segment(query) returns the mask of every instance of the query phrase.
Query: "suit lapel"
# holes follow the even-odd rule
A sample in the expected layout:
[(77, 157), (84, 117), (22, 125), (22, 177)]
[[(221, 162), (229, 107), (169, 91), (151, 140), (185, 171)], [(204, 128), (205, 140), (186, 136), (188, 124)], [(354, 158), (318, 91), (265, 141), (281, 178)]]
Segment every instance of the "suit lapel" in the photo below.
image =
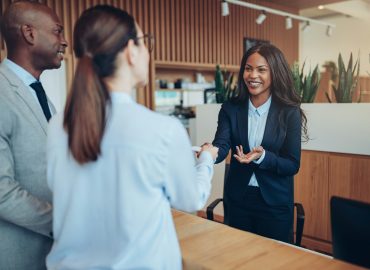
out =
[[(246, 153), (250, 151), (248, 137), (248, 108), (249, 110), (248, 102), (245, 103), (239, 106), (237, 114), (237, 122), (240, 139), (243, 147), (244, 152)], [(232, 150), (235, 151), (235, 149)]]
[(47, 129), (47, 122), (45, 117), (40, 106), (30, 92), (26, 85), (10, 70), (4, 65), (0, 65), (0, 72), (2, 72), (8, 80), (11, 85), (16, 93), (24, 103), (26, 107), (20, 106), (19, 105), (20, 109), (24, 111), (26, 115), (30, 115), (29, 111), (33, 112), (32, 113), (32, 119), (36, 120), (46, 135)]
[(263, 138), (261, 145), (263, 146), (270, 145), (274, 144), (274, 140), (276, 139), (276, 135), (278, 127), (279, 123), (279, 110), (277, 104), (272, 100), (268, 114), (264, 133)]

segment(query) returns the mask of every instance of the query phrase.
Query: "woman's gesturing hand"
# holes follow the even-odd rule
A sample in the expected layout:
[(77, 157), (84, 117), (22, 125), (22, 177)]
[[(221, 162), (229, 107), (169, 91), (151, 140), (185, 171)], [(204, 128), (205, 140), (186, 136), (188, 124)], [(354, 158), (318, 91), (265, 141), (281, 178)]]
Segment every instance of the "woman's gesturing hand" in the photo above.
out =
[(262, 155), (264, 150), (262, 146), (259, 146), (252, 149), (249, 153), (245, 154), (244, 154), (242, 145), (238, 146), (236, 146), (236, 154), (233, 155), (235, 159), (236, 159), (241, 163), (245, 163), (247, 164), (255, 160), (258, 160)]

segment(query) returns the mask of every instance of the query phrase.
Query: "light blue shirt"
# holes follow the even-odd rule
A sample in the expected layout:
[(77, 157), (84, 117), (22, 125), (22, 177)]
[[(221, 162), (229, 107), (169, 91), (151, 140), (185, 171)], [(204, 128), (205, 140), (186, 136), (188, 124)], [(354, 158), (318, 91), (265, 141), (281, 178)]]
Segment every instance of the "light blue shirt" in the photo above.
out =
[[(257, 108), (256, 109), (249, 99), (248, 122), (248, 136), (249, 146), (251, 150), (255, 147), (260, 146), (262, 142), (266, 124), (268, 113), (271, 103), (271, 95), (266, 102)], [(253, 173), (249, 182), (249, 186), (258, 186), (258, 182), (256, 177), (254, 173)], [(265, 156), (265, 150), (262, 155), (258, 160), (253, 162), (260, 164), (263, 160)]]
[[(16, 74), (21, 81), (26, 85), (30, 92), (37, 102), (38, 105), (39, 103), (36, 92), (35, 91), (30, 85), (31, 84), (37, 81), (38, 81), (35, 77), (26, 70), (17, 64), (7, 58), (6, 57), (3, 61), (3, 62), (12, 72)], [(49, 111), (50, 110), (51, 114), (53, 114), (53, 110), (49, 109), (51, 107), (48, 100)]]
[(129, 95), (122, 93), (112, 93), (112, 106), (101, 147), (101, 155), (98, 160), (81, 166), (72, 157), (68, 149), (68, 139), (63, 128), (63, 115), (59, 114), (50, 120), (47, 151), (48, 165), (48, 184), (53, 193), (53, 230), (55, 240), (51, 251), (47, 258), (48, 269), (165, 269), (174, 270), (182, 268), (180, 249), (171, 213), (171, 207), (190, 212), (202, 209), (210, 193), (213, 170), (213, 159), (209, 152), (203, 152), (196, 162), (187, 133), (179, 121), (171, 117), (160, 115), (134, 102)]

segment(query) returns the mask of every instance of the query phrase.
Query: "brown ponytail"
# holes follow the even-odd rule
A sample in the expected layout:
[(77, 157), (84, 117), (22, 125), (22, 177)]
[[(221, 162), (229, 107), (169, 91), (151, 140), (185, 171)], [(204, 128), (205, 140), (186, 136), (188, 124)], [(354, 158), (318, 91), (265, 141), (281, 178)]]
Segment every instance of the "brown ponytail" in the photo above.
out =
[(104, 131), (106, 115), (106, 105), (111, 102), (108, 90), (104, 86), (94, 70), (92, 58), (88, 56), (84, 56), (79, 60), (72, 86), (72, 90), (67, 101), (64, 114), (64, 126), (68, 133), (68, 144), (74, 158), (81, 164), (91, 161), (95, 161), (101, 152), (100, 145)]
[(135, 23), (134, 19), (126, 12), (117, 8), (105, 5), (99, 5), (85, 11), (77, 21), (74, 30), (74, 52), (79, 60), (77, 66), (71, 89), (67, 101), (64, 113), (64, 120), (63, 125), (68, 135), (68, 145), (73, 157), (78, 163), (83, 164), (92, 161), (96, 161), (101, 153), (101, 142), (104, 134), (107, 118), (107, 111), (111, 102), (110, 94), (105, 84), (103, 79), (114, 74), (116, 67), (115, 59), (117, 55), (127, 44), (130, 39), (135, 39), (137, 35)]

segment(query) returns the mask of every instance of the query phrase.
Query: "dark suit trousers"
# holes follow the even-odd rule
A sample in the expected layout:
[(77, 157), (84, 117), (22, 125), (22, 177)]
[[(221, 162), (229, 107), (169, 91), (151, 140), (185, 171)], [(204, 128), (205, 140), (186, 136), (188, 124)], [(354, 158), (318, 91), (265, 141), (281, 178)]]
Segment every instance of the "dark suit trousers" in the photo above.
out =
[(293, 205), (275, 206), (271, 206), (266, 204), (263, 198), (259, 187), (254, 187), (248, 186), (244, 200), (240, 202), (236, 202), (225, 199), (224, 204), (225, 220), (225, 224), (235, 228), (243, 230), (270, 238), (290, 243), (292, 239), (293, 217)]

